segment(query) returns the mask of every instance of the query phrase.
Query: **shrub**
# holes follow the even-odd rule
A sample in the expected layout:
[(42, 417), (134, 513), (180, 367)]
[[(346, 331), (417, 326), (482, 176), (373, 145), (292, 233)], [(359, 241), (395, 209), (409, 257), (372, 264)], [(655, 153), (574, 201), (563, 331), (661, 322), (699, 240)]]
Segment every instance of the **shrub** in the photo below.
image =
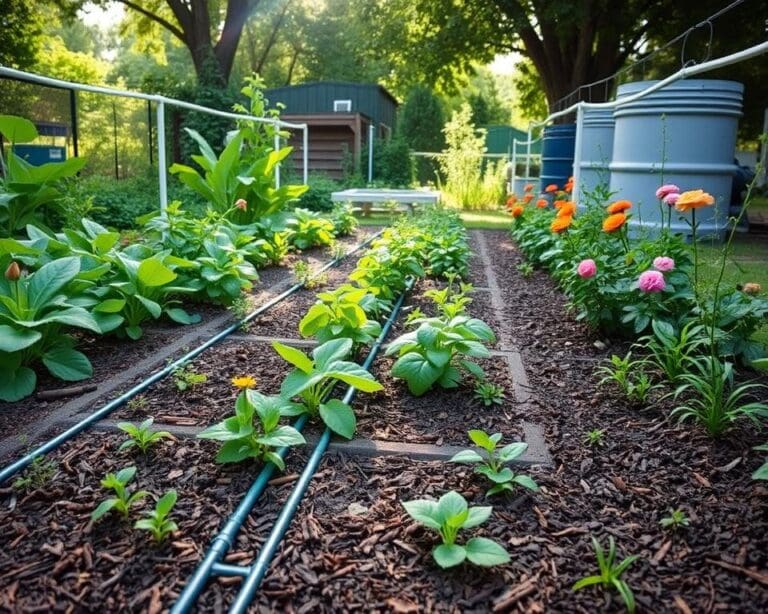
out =
[(330, 197), (332, 192), (342, 190), (339, 183), (323, 174), (310, 174), (307, 181), (308, 189), (298, 200), (297, 207), (307, 209), (316, 212), (329, 212), (333, 210), (334, 204)]
[(394, 138), (385, 142), (378, 141), (375, 148), (374, 171), (374, 178), (389, 187), (398, 188), (406, 188), (412, 184), (414, 169), (409, 147), (406, 141), (401, 138)]

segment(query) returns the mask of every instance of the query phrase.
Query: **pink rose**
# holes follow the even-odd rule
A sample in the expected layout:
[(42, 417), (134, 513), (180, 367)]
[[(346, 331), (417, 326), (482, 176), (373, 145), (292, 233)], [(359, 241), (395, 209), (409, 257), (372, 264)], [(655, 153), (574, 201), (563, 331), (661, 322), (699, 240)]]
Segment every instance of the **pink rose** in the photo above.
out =
[(577, 268), (577, 272), (580, 277), (584, 279), (587, 279), (595, 276), (597, 271), (596, 262), (592, 259), (585, 259), (580, 262)]
[(674, 193), (680, 193), (680, 188), (673, 184), (665, 184), (657, 189), (656, 194), (657, 199), (663, 200), (667, 195)]
[(664, 196), (662, 200), (663, 203), (671, 207), (675, 205), (681, 194), (677, 192), (673, 192)]
[(638, 286), (640, 290), (647, 293), (656, 292), (660, 292), (664, 290), (666, 285), (663, 274), (661, 272), (654, 270), (648, 270), (640, 274), (638, 281)]
[(667, 272), (672, 271), (675, 267), (675, 263), (673, 259), (669, 257), (664, 256), (660, 256), (653, 260), (653, 265), (656, 270), (662, 272)]

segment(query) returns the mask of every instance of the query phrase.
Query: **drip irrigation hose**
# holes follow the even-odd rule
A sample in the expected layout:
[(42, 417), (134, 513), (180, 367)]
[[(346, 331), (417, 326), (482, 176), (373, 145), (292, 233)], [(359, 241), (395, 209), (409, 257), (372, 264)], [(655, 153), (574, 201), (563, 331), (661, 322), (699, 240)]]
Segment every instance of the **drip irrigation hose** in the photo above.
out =
[[(251, 566), (236, 598), (229, 610), (230, 614), (246, 612), (261, 583), (278, 548), (289, 527), (328, 446), (331, 438), (331, 430), (326, 428), (311, 455), (294, 489), (283, 507), (273, 528), (254, 562)], [(400, 297), (363, 365), (364, 369), (369, 370), (397, 316), (406, 295), (414, 283), (414, 279), (410, 279), (405, 291)], [(354, 398), (356, 390), (350, 386), (342, 401), (349, 404)]]
[[(271, 462), (266, 464), (222, 530), (217, 534), (206, 554), (188, 581), (179, 597), (171, 609), (169, 614), (185, 614), (192, 609), (212, 575), (232, 577), (239, 576), (246, 579), (237, 600), (244, 600), (247, 607), (264, 574), (260, 573), (254, 582), (253, 578), (260, 560), (265, 572), (276, 548), (285, 532), (308, 485), (317, 468), (320, 459), (327, 448), (331, 435), (330, 430), (326, 428), (295, 488), (285, 506), (267, 542), (253, 566), (239, 566), (219, 562), (229, 550), (245, 520), (268, 484), (275, 467)], [(396, 303), (362, 366), (368, 371), (398, 315), (406, 295), (414, 283), (412, 278)], [(309, 418), (306, 414), (301, 416), (293, 426), (300, 432)], [(350, 386), (342, 401), (349, 404), (354, 397), (356, 389)], [(290, 448), (284, 447), (275, 452), (283, 459)], [(285, 510), (294, 499), (292, 511), (287, 515)], [(243, 591), (252, 584), (247, 593), (243, 597)]]
[[(96, 422), (102, 419), (134, 397), (199, 355), (271, 308), (304, 287), (304, 283), (296, 283), (279, 295), (271, 299), (239, 321), (229, 326), (186, 354), (150, 376), (117, 398), (109, 402), (82, 420), (19, 459), (0, 470), (0, 485), (17, 473), (28, 466), (37, 458), (47, 454), (83, 431)], [(351, 250), (327, 263), (311, 277), (314, 278), (338, 264), (344, 259), (365, 247), (381, 234), (381, 230), (357, 245)]]

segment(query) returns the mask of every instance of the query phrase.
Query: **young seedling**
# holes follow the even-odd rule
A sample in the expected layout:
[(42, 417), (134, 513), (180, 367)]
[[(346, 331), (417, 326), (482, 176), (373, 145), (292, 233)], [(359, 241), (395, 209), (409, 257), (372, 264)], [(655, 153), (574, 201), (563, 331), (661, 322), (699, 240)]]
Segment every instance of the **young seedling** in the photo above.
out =
[(293, 271), (296, 282), (302, 284), (305, 288), (310, 290), (327, 285), (328, 281), (327, 273), (321, 273), (317, 274), (312, 271), (306, 261), (298, 260), (294, 265)]
[(502, 437), (501, 433), (490, 435), (481, 430), (470, 430), (468, 434), (470, 439), (480, 448), (482, 454), (474, 450), (464, 450), (451, 457), (450, 462), (473, 464), (477, 465), (473, 471), (487, 477), (494, 485), (487, 491), (486, 496), (491, 496), (506, 491), (513, 492), (516, 484), (537, 492), (539, 488), (535, 481), (529, 476), (524, 474), (516, 474), (510, 467), (504, 466), (525, 452), (529, 444), (522, 442), (511, 443), (497, 451), (497, 446)]
[(207, 376), (196, 372), (192, 369), (191, 365), (187, 364), (179, 367), (173, 371), (173, 376), (174, 382), (178, 390), (182, 392), (207, 381)]
[(121, 470), (117, 473), (108, 473), (101, 481), (102, 487), (106, 489), (112, 489), (116, 496), (107, 499), (101, 502), (91, 515), (92, 521), (97, 521), (109, 511), (114, 510), (120, 512), (123, 516), (127, 518), (131, 507), (136, 504), (149, 495), (147, 491), (142, 490), (132, 493), (126, 488), (127, 484), (132, 480), (136, 472), (136, 467), (128, 467)]
[(605, 429), (593, 429), (585, 434), (584, 438), (584, 442), (591, 447), (598, 447), (604, 445)]
[(463, 546), (455, 543), (459, 530), (475, 527), (483, 523), (491, 516), (492, 506), (469, 507), (466, 501), (458, 492), (450, 491), (442, 496), (437, 502), (429, 500), (415, 500), (402, 503), (407, 513), (419, 523), (439, 533), (443, 543), (434, 548), (432, 552), (433, 558), (440, 567), (447, 568), (458, 565), (467, 560), (476, 565), (488, 567), (507, 563), (511, 559), (504, 548), (492, 540), (481, 537), (472, 537)]
[(160, 543), (164, 541), (166, 537), (178, 530), (177, 524), (168, 517), (177, 500), (177, 494), (175, 490), (170, 490), (158, 500), (154, 509), (147, 515), (134, 523), (134, 528), (137, 529), (150, 531), (156, 543)]
[(686, 528), (690, 526), (690, 520), (682, 509), (678, 508), (669, 510), (669, 515), (662, 518), (659, 523), (663, 528), (673, 530), (673, 531), (679, 528)]
[(56, 473), (57, 465), (56, 461), (47, 460), (41, 456), (34, 459), (23, 475), (15, 480), (12, 485), (14, 489), (20, 492), (29, 492), (46, 486)]
[[(752, 480), (768, 480), (768, 460), (763, 465), (756, 470), (752, 475)], [(768, 444), (765, 444), (752, 448), (757, 451), (763, 451), (768, 452)]]
[(147, 407), (148, 403), (146, 398), (142, 396), (131, 398), (127, 403), (128, 410), (135, 411), (139, 411)]
[(505, 400), (505, 391), (504, 387), (484, 380), (481, 380), (476, 383), (474, 390), (474, 398), (482, 402), (484, 406), (488, 407), (494, 405), (502, 405)]
[(163, 431), (153, 431), (151, 427), (153, 423), (153, 418), (151, 417), (137, 425), (126, 422), (117, 423), (117, 427), (129, 436), (127, 440), (123, 442), (119, 448), (120, 451), (134, 447), (137, 447), (144, 455), (150, 447), (165, 438), (172, 438), (171, 432)]
[(236, 463), (251, 457), (271, 462), (281, 470), (285, 469), (284, 460), (272, 449), (287, 446), (302, 445), (306, 442), (303, 436), (293, 427), (287, 425), (279, 426), (280, 417), (303, 413), (304, 407), (278, 396), (266, 396), (256, 391), (244, 388), (237, 398), (235, 405), (235, 415), (213, 426), (198, 434), (199, 438), (220, 441), (223, 445), (217, 454), (216, 461), (220, 463)]
[(518, 264), (516, 268), (523, 278), (527, 278), (531, 277), (534, 271), (533, 265), (529, 262), (523, 262)]
[(415, 321), (422, 318), (426, 317), (419, 307), (415, 307), (408, 313), (404, 321), (406, 325), (410, 324)]
[(288, 400), (296, 396), (301, 399), (302, 410), (312, 416), (319, 415), (328, 428), (342, 436), (351, 439), (356, 429), (356, 418), (351, 406), (338, 399), (327, 398), (339, 381), (351, 386), (362, 392), (376, 392), (384, 388), (370, 373), (354, 362), (343, 360), (350, 354), (353, 343), (351, 339), (333, 339), (314, 348), (311, 358), (298, 349), (276, 342), (271, 344), (281, 357), (295, 367), (284, 380), (281, 386), (281, 396)]
[(600, 585), (605, 589), (615, 588), (619, 593), (627, 608), (629, 614), (633, 614), (636, 608), (633, 592), (625, 581), (620, 577), (638, 557), (637, 555), (629, 556), (617, 565), (616, 560), (616, 547), (613, 537), (609, 535), (609, 546), (607, 556), (601, 545), (595, 537), (591, 537), (599, 569), (599, 575), (594, 575), (583, 578), (573, 585), (572, 590), (577, 591), (592, 585)]

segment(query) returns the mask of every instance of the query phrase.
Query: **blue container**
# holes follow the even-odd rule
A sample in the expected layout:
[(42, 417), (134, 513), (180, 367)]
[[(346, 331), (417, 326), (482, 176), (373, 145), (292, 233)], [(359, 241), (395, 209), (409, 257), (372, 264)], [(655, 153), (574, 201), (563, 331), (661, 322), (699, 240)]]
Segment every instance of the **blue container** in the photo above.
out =
[(610, 184), (610, 174), (609, 165), (612, 159), (614, 135), (614, 121), (612, 109), (584, 109), (581, 149), (579, 189), (581, 197), (579, 207), (585, 206), (583, 195), (587, 192), (593, 192), (598, 185), (603, 184), (607, 189)]
[[(630, 228), (634, 233), (646, 229), (652, 234), (660, 228), (661, 214), (655, 191), (662, 184), (676, 184), (682, 191), (702, 189), (715, 197), (715, 206), (699, 209), (696, 214), (700, 236), (708, 236), (722, 239), (726, 231), (732, 181), (736, 168), (734, 159), (738, 122), (742, 108), (743, 84), (731, 81), (702, 79), (678, 81), (636, 101), (614, 108), (615, 127), (610, 189), (617, 199), (627, 199), (634, 203)], [(637, 93), (656, 82), (645, 81), (625, 84), (618, 88), (617, 99)], [(689, 215), (673, 212), (671, 229), (690, 236)]]
[(61, 162), (66, 160), (66, 148), (58, 146), (39, 145), (29, 144), (19, 144), (13, 146), (14, 153), (34, 166), (39, 166), (51, 162)]
[(576, 124), (558, 124), (549, 126), (544, 129), (542, 143), (542, 158), (540, 178), (542, 192), (549, 184), (556, 184), (561, 190), (573, 172)]

